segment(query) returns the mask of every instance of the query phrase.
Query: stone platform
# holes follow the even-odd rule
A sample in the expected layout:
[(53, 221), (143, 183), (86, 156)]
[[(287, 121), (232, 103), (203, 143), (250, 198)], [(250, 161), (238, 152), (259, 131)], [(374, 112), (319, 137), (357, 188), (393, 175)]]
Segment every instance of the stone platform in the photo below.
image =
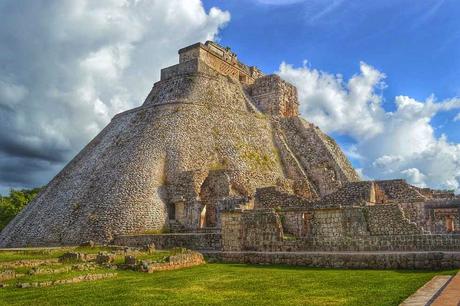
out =
[(231, 263), (270, 264), (281, 264), (305, 266), (321, 268), (376, 269), (422, 269), (435, 270), (460, 268), (460, 252), (437, 251), (419, 252), (318, 252), (253, 252), (249, 251), (239, 252), (206, 251), (202, 253), (207, 257), (209, 261), (219, 261)]

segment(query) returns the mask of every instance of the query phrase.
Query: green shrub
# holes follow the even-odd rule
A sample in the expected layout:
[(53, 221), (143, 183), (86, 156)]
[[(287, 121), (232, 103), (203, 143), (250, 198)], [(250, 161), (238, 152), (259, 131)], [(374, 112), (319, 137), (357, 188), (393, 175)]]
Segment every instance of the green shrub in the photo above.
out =
[(28, 203), (34, 199), (39, 192), (40, 192), (41, 188), (33, 188), (35, 189), (10, 190), (9, 196), (0, 196), (0, 231), (22, 210)]

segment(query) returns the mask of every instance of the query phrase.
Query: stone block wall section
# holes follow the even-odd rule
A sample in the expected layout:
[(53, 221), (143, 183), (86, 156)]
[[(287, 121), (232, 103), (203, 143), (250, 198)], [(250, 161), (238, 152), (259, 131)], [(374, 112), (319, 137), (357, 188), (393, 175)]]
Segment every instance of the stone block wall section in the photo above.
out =
[(396, 179), (394, 180), (389, 180), (377, 181), (378, 186), (383, 190), (387, 197), (387, 201), (391, 202), (402, 203), (417, 202), (426, 201), (427, 197), (423, 196), (419, 191), (419, 189), (415, 187), (408, 184), (405, 180), (401, 179)]
[(240, 212), (226, 212), (222, 214), (222, 236), (223, 238), (222, 242), (224, 250), (269, 250), (276, 249), (279, 244), (283, 239), (283, 232), (280, 217), (274, 210), (251, 210)]
[(313, 251), (336, 252), (346, 251), (349, 252), (415, 252), (438, 251), (456, 251), (460, 252), (460, 235), (426, 234), (421, 234), (417, 235), (394, 235), (372, 236), (342, 237), (337, 238), (319, 237), (311, 237), (301, 238), (296, 240), (284, 241), (277, 250), (280, 251)]
[(121, 235), (116, 237), (112, 242), (115, 245), (137, 247), (142, 247), (153, 243), (157, 249), (171, 249), (176, 247), (180, 247), (195, 250), (219, 250), (222, 248), (221, 233), (174, 233), (172, 234), (160, 234), (128, 235)]
[(414, 222), (405, 217), (403, 210), (399, 204), (383, 204), (379, 205), (369, 206), (365, 207), (366, 218), (370, 235), (398, 235), (403, 234), (410, 235), (423, 234), (424, 230)]
[(344, 253), (338, 252), (334, 253), (330, 252), (209, 252), (204, 254), (211, 260), (235, 263), (264, 264), (282, 264), (306, 266), (320, 268), (337, 268), (360, 269), (426, 269), (430, 270), (453, 269), (460, 268), (460, 252), (390, 252), (386, 253), (376, 252), (358, 253), (348, 252)]
[(447, 234), (454, 233), (460, 234), (460, 200), (445, 198), (437, 198), (424, 202), (417, 202), (401, 203), (399, 204), (402, 208), (405, 214), (409, 219), (425, 229), (433, 233), (443, 233)]
[(405, 217), (401, 208), (394, 204), (357, 207), (351, 207), (340, 209), (282, 209), (277, 211), (273, 209), (225, 212), (222, 216), (222, 245), (224, 251), (308, 251), (312, 250), (329, 251), (402, 251), (460, 250), (460, 235), (440, 235), (426, 234), (422, 229)]
[(258, 188), (256, 191), (254, 203), (254, 208), (258, 209), (267, 208), (276, 208), (299, 207), (306, 207), (311, 203), (306, 199), (297, 195), (288, 193), (279, 186), (271, 186), (269, 187)]
[(255, 80), (254, 84), (249, 87), (248, 88), (250, 95), (256, 107), (264, 113), (274, 116), (289, 117), (298, 116), (299, 114), (298, 108), (299, 106), (296, 87), (289, 83), (283, 80), (277, 75), (269, 75), (267, 76), (261, 77)]
[(201, 253), (190, 251), (187, 252), (182, 254), (179, 254), (170, 256), (168, 261), (163, 263), (146, 263), (145, 261), (141, 262), (139, 270), (144, 272), (151, 273), (159, 271), (166, 271), (179, 269), (189, 267), (205, 264), (204, 256)]
[(291, 117), (289, 118), (280, 118), (279, 123), (281, 128), (280, 130), (287, 144), (301, 165), (309, 179), (317, 189), (320, 196), (324, 196), (333, 192), (344, 186), (349, 182), (358, 181), (360, 180), (358, 175), (341, 151), (337, 144), (330, 138), (325, 135), (316, 127), (312, 124), (305, 122), (299, 117)]
[(255, 80), (264, 75), (261, 71), (255, 67), (250, 67), (238, 61), (236, 54), (232, 52), (229, 48), (225, 48), (211, 41), (207, 41), (205, 44), (199, 43), (183, 48), (179, 50), (179, 60), (180, 64), (188, 62), (197, 59), (199, 59), (218, 72), (244, 84), (252, 84)]

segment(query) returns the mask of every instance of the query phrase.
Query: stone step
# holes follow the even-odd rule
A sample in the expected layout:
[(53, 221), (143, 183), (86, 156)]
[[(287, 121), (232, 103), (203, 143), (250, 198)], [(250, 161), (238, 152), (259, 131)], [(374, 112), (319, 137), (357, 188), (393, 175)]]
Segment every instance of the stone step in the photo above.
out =
[(429, 305), (430, 303), (435, 297), (449, 281), (452, 277), (450, 276), (439, 275), (434, 277), (428, 282), (420, 288), (413, 294), (400, 304), (400, 306), (422, 306)]
[(445, 287), (436, 299), (429, 305), (436, 306), (456, 306), (460, 305), (460, 272), (455, 275)]

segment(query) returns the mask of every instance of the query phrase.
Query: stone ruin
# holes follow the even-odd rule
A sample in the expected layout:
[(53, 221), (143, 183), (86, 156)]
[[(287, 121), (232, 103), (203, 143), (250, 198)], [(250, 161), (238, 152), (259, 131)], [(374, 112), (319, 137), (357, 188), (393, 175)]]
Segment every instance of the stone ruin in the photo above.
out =
[(296, 88), (276, 75), (264, 75), (259, 69), (242, 64), (231, 50), (209, 41), (204, 44), (198, 43), (179, 50), (179, 64), (161, 70), (161, 80), (155, 83), (142, 106), (118, 114), (44, 189), (0, 234), (0, 246), (7, 247), (53, 245), (76, 245), (89, 240), (101, 243), (135, 244), (153, 242), (157, 245), (168, 247), (177, 246), (228, 251), (389, 250), (456, 249), (460, 244), (455, 233), (460, 233), (459, 209), (460, 198), (452, 193), (411, 186), (402, 180), (376, 181), (362, 181), (334, 140), (313, 124), (300, 117)]

